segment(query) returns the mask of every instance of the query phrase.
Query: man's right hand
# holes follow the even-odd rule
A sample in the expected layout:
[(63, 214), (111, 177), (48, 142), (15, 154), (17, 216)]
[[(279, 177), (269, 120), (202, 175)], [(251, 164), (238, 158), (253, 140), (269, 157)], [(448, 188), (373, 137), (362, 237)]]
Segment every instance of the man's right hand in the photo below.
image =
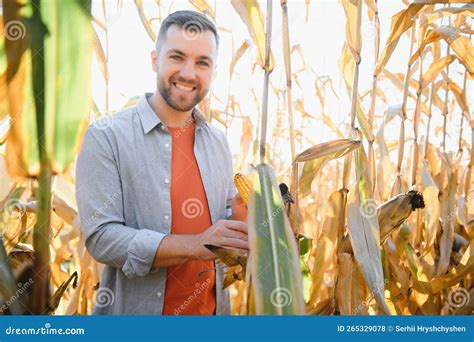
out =
[(245, 254), (248, 253), (248, 227), (245, 222), (233, 220), (219, 220), (212, 226), (202, 233), (197, 235), (197, 240), (200, 245), (199, 250), (198, 258), (202, 260), (212, 260), (216, 258), (214, 254), (202, 245), (209, 244), (235, 250)]

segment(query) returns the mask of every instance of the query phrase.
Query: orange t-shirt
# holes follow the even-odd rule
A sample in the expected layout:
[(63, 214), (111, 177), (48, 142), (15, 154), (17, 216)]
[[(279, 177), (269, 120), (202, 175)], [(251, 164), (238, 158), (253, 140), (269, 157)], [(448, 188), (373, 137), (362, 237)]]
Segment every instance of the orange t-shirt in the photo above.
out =
[[(197, 234), (203, 232), (212, 225), (206, 195), (197, 162), (194, 155), (194, 147), (195, 125), (194, 121), (190, 125), (179, 128), (168, 128), (172, 137), (171, 182), (170, 192), (172, 213), (171, 234)], [(214, 315), (216, 303), (215, 292), (215, 274), (213, 261), (206, 261), (193, 260), (168, 268), (164, 300), (163, 315)]]

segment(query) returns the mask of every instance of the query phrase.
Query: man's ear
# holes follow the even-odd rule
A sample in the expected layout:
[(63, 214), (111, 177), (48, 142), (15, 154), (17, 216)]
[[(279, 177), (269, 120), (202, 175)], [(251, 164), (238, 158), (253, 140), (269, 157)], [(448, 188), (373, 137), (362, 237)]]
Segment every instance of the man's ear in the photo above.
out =
[(152, 68), (154, 72), (157, 72), (157, 70), (158, 56), (156, 50), (152, 50), (154, 51), (151, 51), (151, 56)]

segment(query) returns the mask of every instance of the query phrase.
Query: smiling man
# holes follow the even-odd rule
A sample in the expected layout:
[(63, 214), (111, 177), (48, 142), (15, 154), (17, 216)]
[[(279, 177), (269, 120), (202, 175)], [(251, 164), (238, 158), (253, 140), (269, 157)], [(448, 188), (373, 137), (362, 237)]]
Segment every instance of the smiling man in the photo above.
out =
[(157, 90), (142, 96), (135, 107), (129, 108), (99, 120), (88, 127), (77, 163), (76, 174), (76, 196), (87, 249), (92, 257), (105, 265), (97, 292), (94, 314), (126, 314), (209, 315), (230, 313), (229, 293), (222, 289), (224, 270), (222, 265), (215, 262), (215, 256), (202, 245), (211, 244), (246, 252), (248, 248), (246, 209), (233, 184), (233, 173), (231, 153), (225, 135), (207, 122), (196, 106), (208, 93), (215, 68), (219, 39), (215, 25), (202, 14), (191, 11), (178, 11), (168, 16), (162, 23), (151, 59), (153, 71), (157, 73)]

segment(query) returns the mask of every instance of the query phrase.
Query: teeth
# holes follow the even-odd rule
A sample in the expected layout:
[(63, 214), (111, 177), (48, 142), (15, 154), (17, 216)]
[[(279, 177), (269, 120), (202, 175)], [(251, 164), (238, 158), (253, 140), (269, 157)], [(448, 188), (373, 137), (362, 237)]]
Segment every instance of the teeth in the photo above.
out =
[(175, 86), (179, 89), (186, 91), (191, 91), (195, 88), (187, 86), (177, 83), (174, 83)]

